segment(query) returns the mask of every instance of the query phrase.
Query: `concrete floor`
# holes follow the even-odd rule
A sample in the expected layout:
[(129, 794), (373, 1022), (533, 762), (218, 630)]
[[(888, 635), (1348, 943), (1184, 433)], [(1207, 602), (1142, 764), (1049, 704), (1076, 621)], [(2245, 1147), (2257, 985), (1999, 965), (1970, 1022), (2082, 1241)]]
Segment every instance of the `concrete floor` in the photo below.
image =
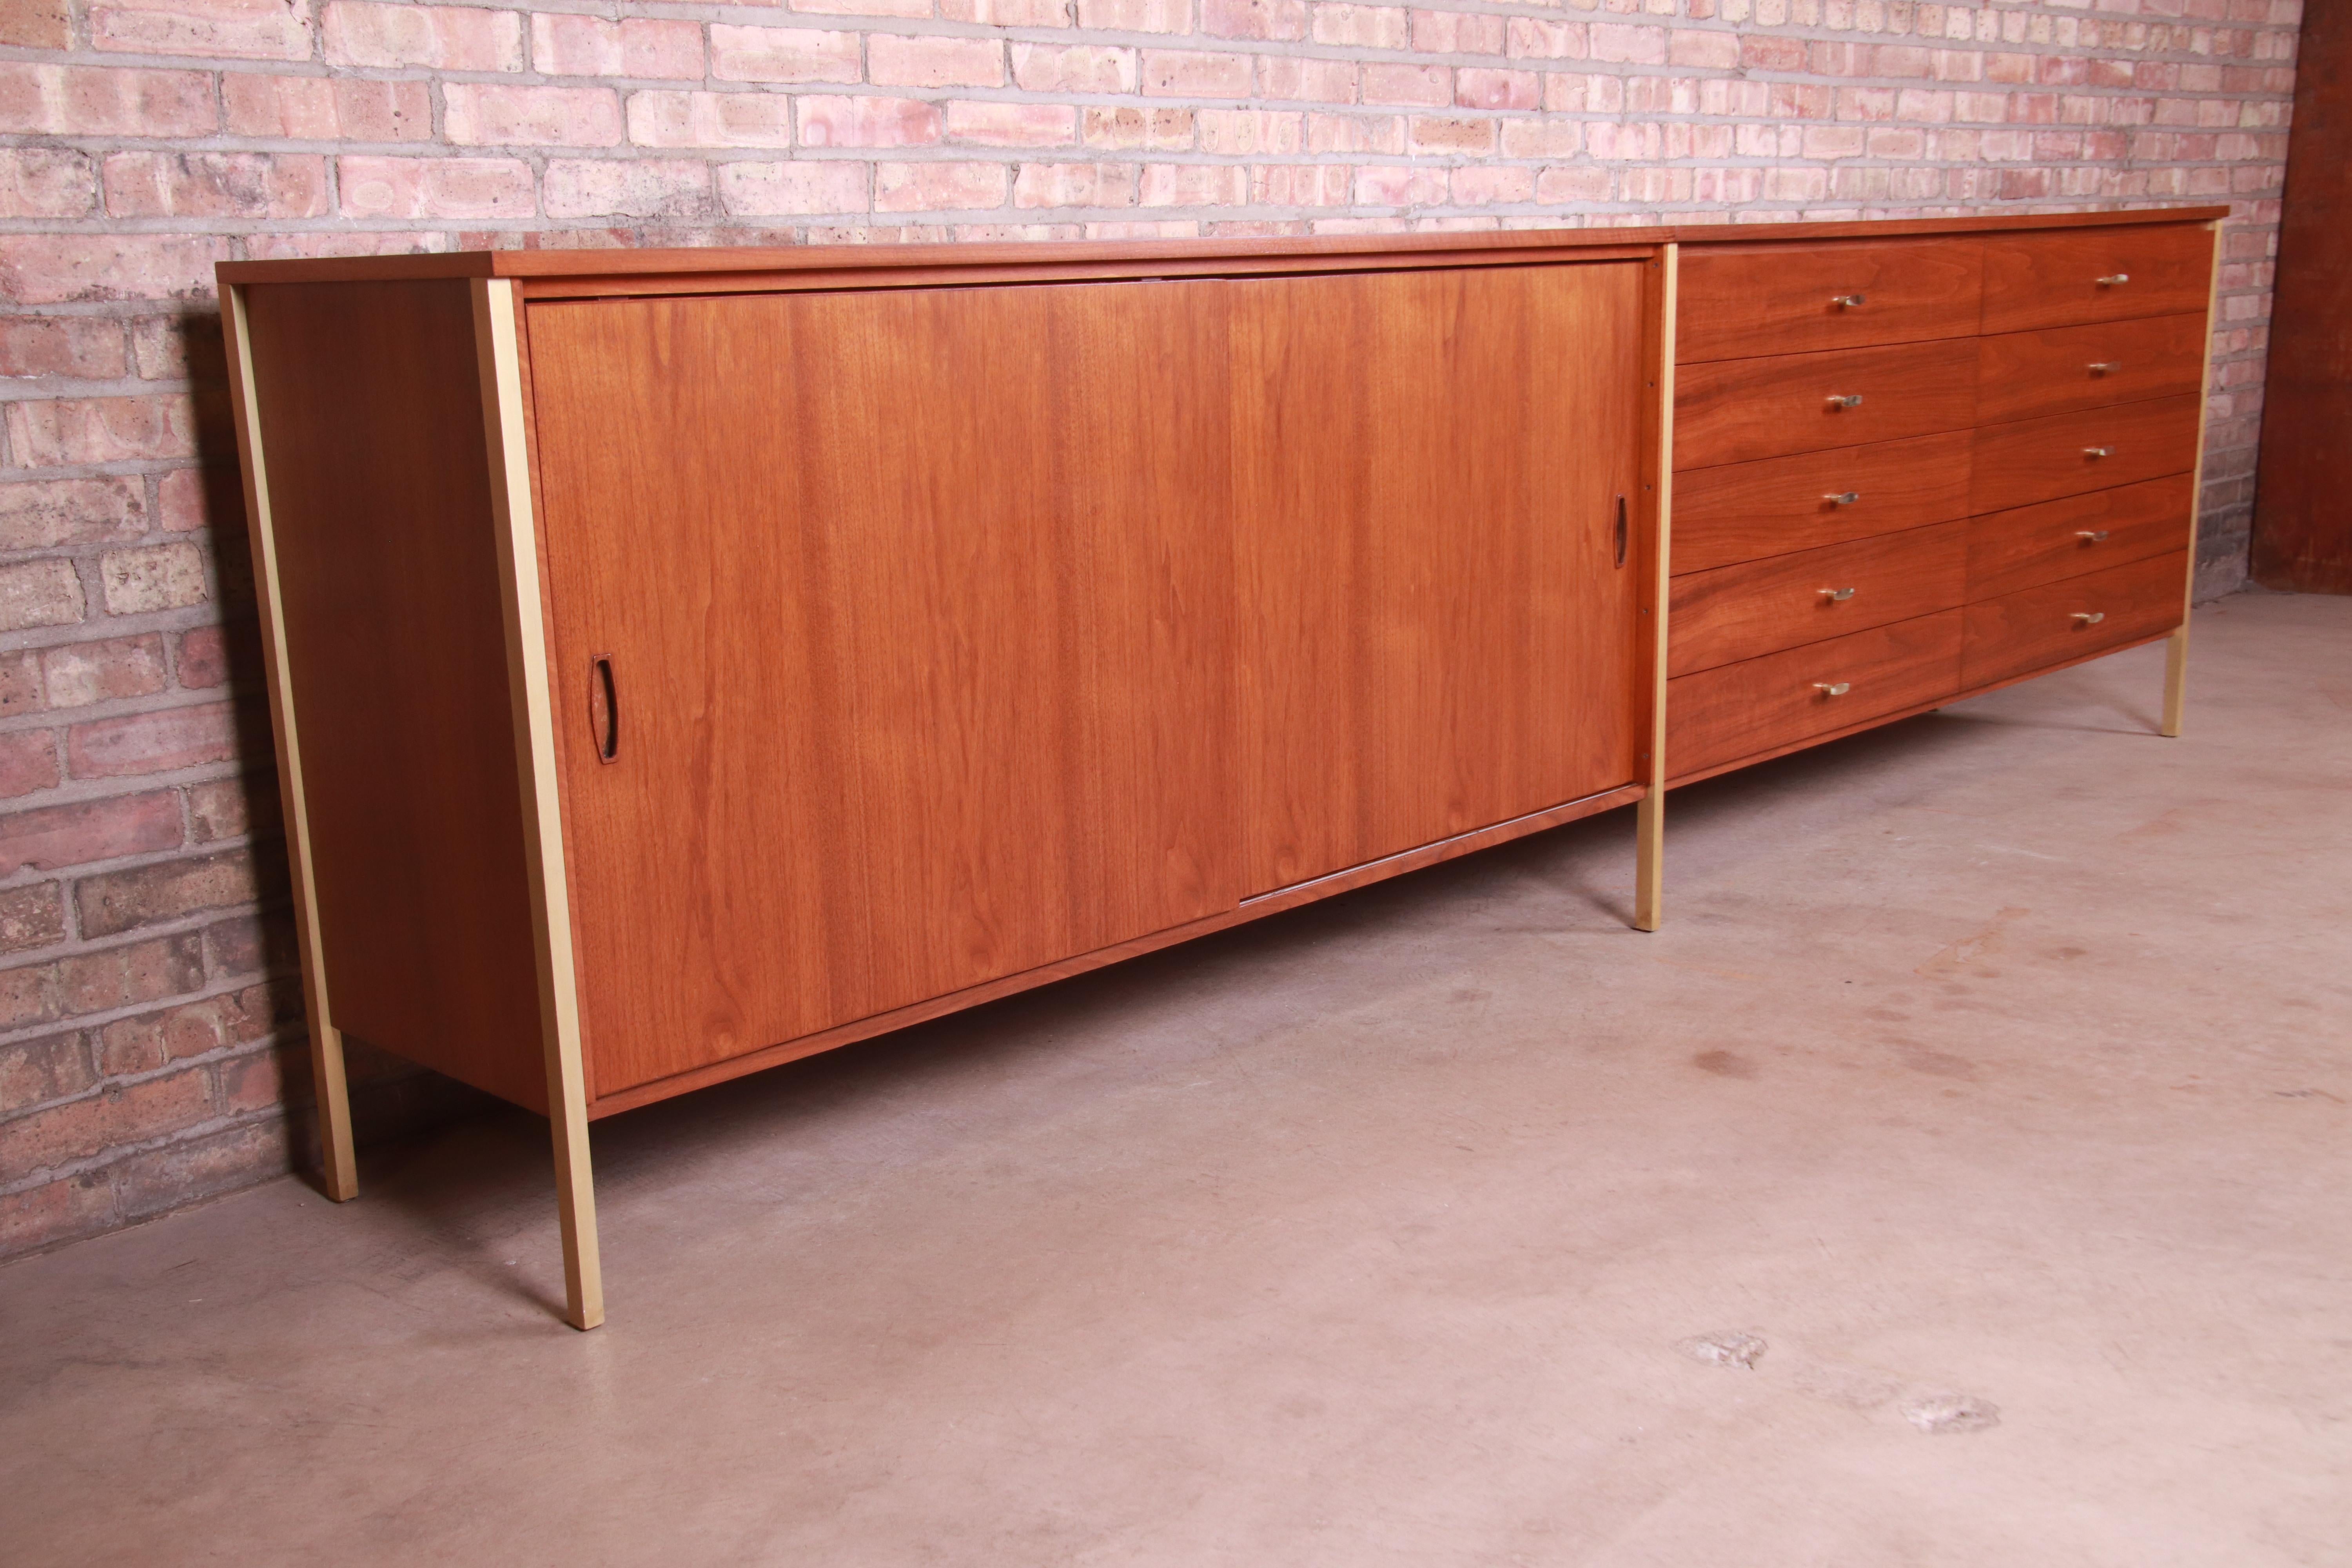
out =
[(559, 1282), (543, 1137), (523, 1119), (474, 1124), (367, 1163), (365, 1197), (338, 1210), (290, 1181), (0, 1270), (0, 1557), (11, 1563), (1311, 1566), (2259, 1564), (2352, 1563), (2352, 600), (2247, 595), (2200, 612), (2189, 737), (2153, 737), (2162, 651), (2147, 648), (1683, 793), (1673, 805), (1668, 929), (1630, 932), (1631, 818), (1622, 812), (1011, 1002), (600, 1125), (595, 1137), (613, 1322), (583, 1337), (550, 1316)]

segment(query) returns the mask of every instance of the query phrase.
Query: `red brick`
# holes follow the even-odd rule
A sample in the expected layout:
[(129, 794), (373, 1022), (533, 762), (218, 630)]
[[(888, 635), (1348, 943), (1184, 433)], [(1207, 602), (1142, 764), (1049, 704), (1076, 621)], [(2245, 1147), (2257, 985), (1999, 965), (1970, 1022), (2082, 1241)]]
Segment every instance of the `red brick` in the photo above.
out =
[(217, 702), (93, 721), (73, 726), (68, 731), (68, 756), (70, 773), (77, 778), (127, 777), (231, 760), (238, 754), (237, 715), (232, 704)]
[(867, 210), (866, 165), (854, 162), (809, 161), (790, 163), (727, 163), (719, 167), (719, 192), (727, 211), (736, 215), (768, 216), (860, 213)]
[(1362, 70), (1362, 98), (1367, 104), (1437, 107), (1453, 103), (1452, 72), (1444, 67), (1377, 63), (1367, 63)]
[[(0, 6), (0, 45), (18, 47), (55, 49), (68, 47), (70, 37), (70, 19), (66, 0), (8, 0)], [(0, 1256), (5, 1256), (7, 1247), (0, 1244)]]
[(48, 882), (0, 889), (0, 952), (15, 952), (49, 946), (64, 940), (66, 932), (60, 883)]
[(80, 1016), (156, 1001), (200, 989), (204, 980), (199, 933), (186, 932), (108, 949), (70, 954), (54, 962), (56, 1005), (63, 1016)]
[(53, 467), (194, 456), (196, 447), (195, 410), (193, 399), (181, 394), (141, 396), (15, 402), (6, 406), (6, 426), (16, 462), (28, 467)]
[(56, 66), (0, 61), (0, 132), (79, 136), (186, 137), (210, 134), (216, 128), (211, 76), (203, 72)]
[(543, 204), (548, 216), (565, 218), (631, 217), (693, 221), (708, 218), (715, 211), (709, 164), (698, 160), (639, 159), (632, 160), (551, 160), (543, 176)]
[(1486, 68), (1466, 68), (1455, 72), (1455, 102), (1459, 107), (1489, 110), (1533, 110), (1540, 104), (1540, 82), (1536, 72)]
[(926, 163), (884, 163), (876, 165), (874, 207), (877, 212), (948, 210), (1002, 206), (1006, 194), (1007, 172), (1005, 165), (994, 163), (929, 162)]
[(1079, 163), (1030, 163), (1022, 164), (1013, 190), (1015, 207), (1029, 208), (1065, 206), (1094, 207), (1135, 205), (1138, 198), (1139, 172), (1135, 164)]
[(1268, 40), (1297, 40), (1306, 37), (1307, 17), (1307, 0), (1201, 0), (1201, 32), (1211, 37)]
[(97, 1070), (109, 1078), (143, 1073), (236, 1045), (248, 1045), (267, 1039), (274, 1029), (268, 1001), (262, 987), (249, 987), (246, 991), (213, 995), (109, 1023), (95, 1033)]
[(323, 216), (328, 209), (324, 158), (308, 154), (124, 153), (109, 155), (104, 165), (107, 212), (116, 217), (207, 217), (296, 218)]
[(1032, 92), (1132, 93), (1139, 81), (1139, 52), (1131, 48), (1088, 45), (1063, 46), (1014, 42), (1011, 47), (1013, 80), (1018, 87)]
[(1134, 106), (1088, 106), (1084, 112), (1082, 137), (1087, 145), (1116, 149), (1189, 150), (1194, 145), (1196, 117), (1194, 110), (1184, 108), (1145, 108)]
[(347, 156), (337, 160), (341, 212), (350, 218), (528, 218), (536, 213), (536, 195), (530, 166), (520, 160), (505, 158)]
[(1147, 206), (1206, 206), (1246, 205), (1249, 199), (1248, 170), (1239, 165), (1183, 164), (1150, 164), (1144, 169), (1139, 193), (1140, 204)]
[(168, 471), (158, 480), (158, 526), (169, 531), (187, 531), (216, 526), (240, 531), (245, 527), (244, 501), (240, 476), (233, 470), (184, 468)]
[(1589, 52), (1589, 39), (1584, 24), (1554, 23), (1541, 18), (1515, 17), (1508, 19), (1507, 54), (1515, 58), (1585, 58)]
[(87, 1037), (79, 1030), (0, 1046), (0, 1116), (11, 1115), (37, 1105), (86, 1092), (98, 1082)]
[(107, 607), (112, 615), (131, 615), (183, 607), (203, 602), (209, 596), (201, 552), (194, 543), (179, 542), (142, 548), (109, 551), (100, 557), (100, 569)]
[(1305, 116), (1297, 110), (1203, 110), (1199, 116), (1201, 151), (1226, 156), (1246, 156), (1268, 154), (1296, 154), (1303, 150)]
[(935, 144), (944, 136), (944, 117), (937, 105), (922, 100), (871, 96), (802, 95), (795, 100), (800, 144), (809, 147), (878, 147)]
[(1666, 60), (1673, 66), (1714, 69), (1735, 69), (1741, 64), (1742, 40), (1734, 31), (1685, 29), (1671, 32)]
[(1483, 14), (1448, 11), (1416, 10), (1412, 13), (1412, 47), (1424, 53), (1496, 55), (1505, 52), (1507, 29), (1506, 18)]
[(1141, 58), (1142, 89), (1147, 95), (1190, 97), (1249, 98), (1254, 70), (1253, 57), (1245, 55), (1177, 51), (1146, 50)]
[(101, 1171), (68, 1177), (0, 1197), (0, 1256), (8, 1256), (99, 1233), (116, 1223), (114, 1194), (106, 1173)]
[(322, 11), (324, 57), (330, 64), (380, 68), (415, 67), (477, 72), (516, 72), (524, 68), (521, 20), (518, 13), (471, 7), (372, 3), (368, 0), (332, 0)]
[(452, 83), (443, 86), (446, 135), (451, 142), (462, 145), (607, 146), (622, 142), (622, 118), (617, 96), (609, 89), (513, 86)]
[(538, 12), (531, 16), (531, 53), (534, 68), (544, 74), (564, 76), (612, 76), (636, 79), (698, 79), (705, 74), (701, 26), (691, 21), (633, 18), (617, 21), (563, 13)]
[(113, 935), (160, 921), (253, 902), (264, 875), (274, 887), (283, 879), (278, 847), (268, 847), (269, 862), (257, 867), (253, 851), (242, 849), (83, 877), (75, 886), (76, 903), (84, 936)]
[(208, 781), (188, 786), (186, 795), (192, 841), (200, 844), (243, 837), (253, 831), (274, 833), (279, 829), (279, 801), (274, 775), (267, 773), (241, 778)]
[(226, 379), (226, 353), (216, 316), (151, 315), (136, 319), (131, 325), (131, 346), (138, 376), (149, 380), (192, 380), (225, 386)]
[(1418, 154), (1482, 154), (1493, 152), (1496, 139), (1496, 122), (1487, 119), (1465, 119), (1439, 116), (1413, 116), (1409, 124), (1409, 151)]
[(48, 706), (41, 678), (39, 655), (32, 649), (0, 653), (0, 717), (12, 717), (43, 710)]
[(225, 241), (183, 236), (0, 235), (0, 299), (28, 304), (203, 297), (210, 294), (213, 262), (228, 258)]
[(0, 632), (80, 622), (86, 610), (85, 595), (70, 561), (41, 560), (0, 567)]
[[(162, 690), (166, 681), (162, 636), (152, 634), (48, 647), (39, 654), (46, 704), (49, 709), (62, 709), (150, 694)], [(219, 628), (205, 628), (217, 637)]]
[(1078, 26), (1085, 29), (1112, 32), (1185, 33), (1191, 31), (1191, 0), (1077, 0)]
[(1072, 25), (1070, 0), (940, 0), (938, 15), (943, 19), (1008, 27), (1066, 27)]
[(37, 1110), (0, 1125), (0, 1170), (15, 1173), (38, 1172), (99, 1154), (110, 1147), (147, 1139), (208, 1119), (213, 1099), (208, 1073), (198, 1068), (131, 1084), (110, 1085), (97, 1093)]
[(1077, 112), (1074, 106), (988, 101), (954, 101), (946, 106), (943, 127), (946, 139), (955, 142), (984, 145), (1030, 147), (1066, 144), (1076, 141)]
[(1402, 51), (1411, 47), (1410, 14), (1404, 7), (1323, 3), (1314, 6), (1312, 35), (1317, 43)]
[(1312, 113), (1307, 116), (1307, 149), (1312, 153), (1373, 153), (1397, 154), (1403, 153), (1405, 145), (1405, 123), (1402, 116)]
[(718, 80), (765, 82), (856, 82), (861, 79), (859, 37), (856, 33), (713, 25), (709, 27), (710, 75)]
[[(98, 542), (136, 536), (146, 530), (146, 508), (137, 482), (119, 476), (24, 482), (0, 485), (0, 550), (33, 550)], [(120, 327), (107, 321), (117, 338)]]
[(53, 732), (37, 730), (0, 732), (0, 798), (14, 798), (54, 786), (60, 782)]
[(110, 1168), (120, 1216), (127, 1222), (177, 1207), (195, 1200), (240, 1188), (282, 1173), (290, 1168), (289, 1130), (282, 1121), (272, 1118), (174, 1142), (123, 1158)]
[(1260, 58), (1258, 69), (1259, 95), (1267, 100), (1329, 103), (1349, 103), (1357, 100), (1360, 89), (1360, 69), (1355, 61), (1289, 58), (1269, 55)]
[(236, 1115), (263, 1110), (285, 1102), (290, 1079), (306, 1066), (293, 1059), (294, 1053), (288, 1049), (267, 1047), (227, 1058), (214, 1067), (217, 1088), (215, 1105), (223, 1115)]
[(291, 60), (308, 58), (310, 53), (310, 6), (304, 0), (97, 0), (86, 10), (93, 48), (142, 54)]
[(110, 379), (122, 375), (127, 368), (121, 323), (100, 318), (19, 316), (0, 318), (0, 377), (58, 376), (80, 379)]
[(789, 0), (793, 11), (830, 15), (926, 18), (932, 15), (930, 0)]
[(1354, 170), (1348, 165), (1286, 163), (1256, 166), (1251, 170), (1251, 205), (1280, 206), (1339, 207), (1351, 204)]
[(169, 790), (66, 804), (0, 814), (0, 874), (12, 874), (25, 868), (52, 869), (177, 847), (182, 842), (181, 811), (177, 796)]
[(1000, 87), (1005, 80), (1003, 44), (992, 38), (929, 37), (877, 33), (867, 37), (867, 74), (874, 84), (929, 88), (958, 86)]
[(787, 147), (792, 144), (791, 98), (773, 93), (648, 90), (631, 94), (626, 110), (630, 140), (639, 145), (656, 147)]
[(31, 147), (0, 150), (0, 218), (76, 218), (89, 216), (96, 209), (96, 172), (89, 155), (75, 150)]
[(1355, 197), (1359, 205), (1403, 206), (1435, 204), (1445, 201), (1447, 194), (1444, 169), (1402, 165), (1371, 165), (1357, 169)]
[(235, 71), (222, 77), (222, 99), (226, 130), (233, 135), (319, 141), (402, 142), (431, 139), (430, 88), (425, 81), (389, 81), (351, 78), (289, 77)]

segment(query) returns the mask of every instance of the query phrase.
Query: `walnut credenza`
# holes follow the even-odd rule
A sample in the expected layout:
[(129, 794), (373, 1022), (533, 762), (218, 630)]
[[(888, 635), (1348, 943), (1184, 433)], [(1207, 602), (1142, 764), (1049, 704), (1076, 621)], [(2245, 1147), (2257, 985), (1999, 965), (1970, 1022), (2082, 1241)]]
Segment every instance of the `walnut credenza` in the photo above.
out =
[(2016, 219), (1125, 245), (471, 254), (221, 267), (331, 1196), (355, 1193), (341, 1038), (350, 1034), (551, 1117), (572, 1324), (602, 1321), (588, 1121), (1622, 805), (1639, 803), (1636, 925), (1659, 923), (1664, 789), (2158, 636), (2174, 638), (2164, 728), (2176, 731), (2218, 209)]

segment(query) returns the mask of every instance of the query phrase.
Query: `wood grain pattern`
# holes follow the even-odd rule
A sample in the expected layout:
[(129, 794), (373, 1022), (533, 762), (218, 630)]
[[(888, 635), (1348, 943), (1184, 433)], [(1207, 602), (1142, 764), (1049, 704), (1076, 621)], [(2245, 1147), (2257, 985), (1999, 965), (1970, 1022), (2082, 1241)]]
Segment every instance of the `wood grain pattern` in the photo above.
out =
[(1958, 606), (1965, 601), (1968, 522), (1954, 521), (1681, 575), (1673, 579), (1671, 674), (1678, 676)]
[(2191, 470), (2197, 461), (2197, 434), (2202, 398), (2192, 395), (2108, 406), (2026, 421), (1980, 426), (1975, 433), (1970, 461), (1969, 511), (1989, 512)]
[(1233, 283), (1234, 516), (1237, 520), (1243, 889), (1260, 894), (1629, 783), (1638, 775), (1633, 682), (1642, 572), (1613, 554), (1619, 498), (1638, 504), (1643, 414), (1625, 390), (1642, 375), (1643, 268), (1634, 263), (1295, 279)]
[[(1677, 574), (1962, 518), (1969, 513), (1970, 432), (1959, 432), (1689, 471), (1675, 479), (1672, 570)], [(1850, 493), (1859, 499), (1841, 505), (1827, 498)]]
[(2179, 624), (2181, 586), (2188, 558), (2184, 549), (1968, 605), (1963, 680), (1972, 688), (2167, 633)]
[[(1979, 329), (1979, 242), (1970, 237), (1834, 242), (1811, 236), (1799, 243), (1694, 246), (1684, 256), (1676, 353), (1683, 363), (1969, 336)], [(1838, 299), (1861, 296), (1859, 306), (1842, 306)]]
[[(1848, 727), (1871, 718), (1951, 695), (1958, 689), (1963, 611), (1953, 609), (1677, 678), (1670, 683), (1670, 752), (1677, 778)], [(1849, 689), (1832, 696), (1823, 688), (1843, 683)]]
[[(1995, 334), (2122, 319), (2198, 312), (2205, 309), (2211, 236), (2200, 224), (2140, 224), (2063, 233), (1989, 235), (1984, 241), (1982, 332)], [(2116, 277), (2128, 281), (2102, 283)]]
[[(1222, 340), (1226, 284), (1166, 283), (533, 305), (529, 311), (558, 644), (557, 690), (578, 703), (563, 731), (576, 897), (589, 910), (581, 964), (588, 1045), (598, 1097), (1233, 908), (1238, 897), (1230, 770), (1231, 565)], [(592, 657), (615, 660), (619, 761), (598, 763), (586, 713)]]
[(2014, 421), (2149, 398), (2197, 394), (2205, 354), (2204, 316), (2202, 312), (1990, 336), (1979, 340), (1977, 418), (1987, 424)]
[(2158, 554), (2187, 549), (2194, 493), (2191, 476), (2185, 473), (1970, 519), (1968, 535), (1968, 595), (1970, 600), (1988, 599)]
[(268, 449), (278, 558), (315, 865), (319, 920), (337, 1024), (344, 1032), (534, 1110), (546, 1110), (522, 835), (504, 668), (505, 652), (469, 285), (462, 281), (254, 286), (247, 298), (259, 424)]
[(1679, 368), (1674, 466), (1680, 470), (1967, 428), (1976, 421), (1977, 345), (1967, 338), (1949, 341), (1694, 363)]

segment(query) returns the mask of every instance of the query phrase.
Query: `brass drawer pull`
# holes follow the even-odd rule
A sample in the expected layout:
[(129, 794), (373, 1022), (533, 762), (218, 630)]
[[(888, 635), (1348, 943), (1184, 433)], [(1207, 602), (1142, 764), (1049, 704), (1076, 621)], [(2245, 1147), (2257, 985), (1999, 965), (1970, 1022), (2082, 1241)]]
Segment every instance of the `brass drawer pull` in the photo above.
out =
[(2095, 531), (2077, 531), (2076, 537), (2090, 543), (2098, 543), (2106, 542), (2110, 536), (2110, 531), (2104, 530)]
[(2093, 362), (2087, 367), (2092, 374), (2099, 376), (2110, 375), (2120, 372), (2122, 366), (2119, 362)]
[(1865, 302), (1865, 296), (1856, 293), (1833, 296), (1832, 300), (1832, 304), (1842, 309), (1854, 309), (1862, 307)]
[(1819, 594), (1832, 602), (1843, 602), (1852, 598), (1856, 591), (1853, 586), (1840, 588), (1822, 588), (1818, 590)]
[(1851, 682), (1840, 681), (1833, 683), (1815, 683), (1815, 689), (1823, 694), (1824, 698), (1835, 698), (1847, 694), (1851, 689)]
[(2083, 449), (2085, 456), (2095, 459), (2106, 458), (2113, 455), (2114, 447), (2101, 446), (2087, 447)]
[(2130, 279), (2127, 273), (2119, 272), (2115, 274), (2098, 278), (2095, 281), (2099, 287), (2113, 287), (2128, 283)]
[(2074, 612), (2072, 618), (2084, 626), (2093, 626), (2103, 622), (2105, 616), (2104, 612)]
[(1850, 491), (1824, 494), (1823, 500), (1836, 506), (1848, 506), (1857, 503), (1860, 498), (1858, 491)]
[(1863, 395), (1830, 395), (1827, 399), (1828, 404), (1832, 408), (1846, 409), (1859, 406), (1864, 401)]

